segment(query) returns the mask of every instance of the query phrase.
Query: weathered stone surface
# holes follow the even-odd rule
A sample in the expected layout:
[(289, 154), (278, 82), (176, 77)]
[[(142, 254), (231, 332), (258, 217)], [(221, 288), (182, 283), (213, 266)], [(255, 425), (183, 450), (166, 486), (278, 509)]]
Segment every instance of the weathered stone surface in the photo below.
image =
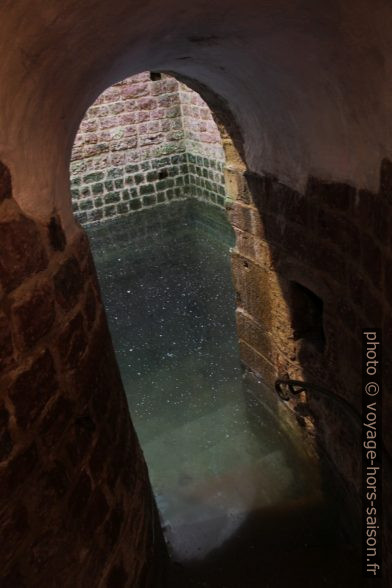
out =
[[(266, 169), (300, 187), (309, 170), (325, 179), (346, 178), (362, 188), (377, 189), (377, 158), (391, 152), (390, 96), (392, 87), (390, 47), (392, 38), (390, 1), (380, 0), (374, 9), (371, 2), (340, 1), (328, 12), (328, 2), (287, 3), (273, 10), (271, 2), (232, 3), (228, 11), (226, 2), (190, 3), (173, 25), (173, 17), (180, 2), (164, 6), (156, 1), (135, 13), (134, 4), (121, 0), (112, 3), (95, 2), (92, 16), (90, 2), (74, 3), (54, 0), (37, 4), (37, 9), (28, 11), (28, 2), (8, 2), (1, 19), (2, 45), (11, 49), (17, 38), (18, 50), (7, 50), (2, 61), (1, 75), (3, 148), (15, 174), (14, 193), (29, 211), (48, 218), (54, 206), (66, 211), (65, 153), (88, 96), (98, 92), (104, 82), (129, 61), (130, 49), (134, 47), (132, 65), (136, 69), (157, 54), (162, 69), (173, 66), (211, 84), (216, 91), (227, 97), (227, 110), (235, 113), (241, 124), (241, 144), (245, 146), (249, 165), (259, 172)], [(322, 249), (314, 255), (304, 254), (298, 240), (291, 239), (292, 251), (282, 247), (282, 257), (288, 261), (281, 275), (298, 274), (322, 287), (330, 286), (325, 302), (333, 349), (337, 330), (346, 328), (329, 313), (337, 297), (350, 297), (345, 262), (333, 270), (336, 254), (328, 261), (333, 242), (322, 247), (313, 229), (296, 226), (296, 231), (310, 247)], [(391, 312), (389, 296), (370, 282), (368, 272), (363, 272), (362, 317), (363, 323), (372, 311), (365, 294), (368, 290), (378, 303), (383, 320)], [(351, 476), (355, 469), (349, 461), (353, 449), (341, 443), (333, 425), (320, 428), (339, 463), (348, 460), (341, 472)], [(338, 348), (334, 357), (327, 354), (320, 365), (317, 380), (331, 385), (334, 362), (342, 374)], [(105, 112), (115, 113), (120, 94), (117, 89), (96, 106), (97, 120)], [(96, 136), (97, 143), (90, 143), (91, 151), (101, 144), (102, 128), (93, 124), (85, 129)], [(389, 172), (383, 163), (381, 190), (386, 199), (389, 192)], [(281, 234), (278, 227), (267, 238), (279, 247)], [(185, 43), (196, 23), (199, 43)], [(333, 212), (343, 216), (350, 211), (343, 206), (333, 207)], [(122, 112), (135, 113), (135, 97)], [(165, 94), (165, 85), (158, 81), (155, 96)], [(359, 267), (353, 257), (348, 264), (352, 273)], [(163, 108), (159, 108), (155, 120), (162, 121)], [(317, 207), (319, 198), (310, 194), (311, 203)], [(279, 315), (282, 299), (272, 306)], [(383, 258), (389, 254), (389, 246), (384, 243)], [(219, 34), (210, 39), (217, 22)], [(342, 378), (340, 384), (351, 387), (351, 383)], [(387, 573), (386, 584), (391, 584), (391, 575)], [(308, 366), (304, 365), (304, 377), (308, 376)], [(119, 67), (113, 69), (113, 55)], [(116, 154), (107, 152), (108, 160)], [(131, 570), (130, 561), (124, 567)]]
[(28, 516), (26, 508), (22, 505), (18, 505), (11, 513), (4, 513), (0, 521), (0, 543), (2, 546), (2, 561), (6, 564), (12, 557), (20, 542), (26, 535), (29, 529)]
[(91, 494), (91, 481), (89, 477), (86, 472), (82, 472), (77, 482), (75, 487), (71, 493), (69, 500), (70, 511), (76, 520), (80, 518), (87, 504)]
[[(23, 281), (28, 275), (29, 281), (16, 292), (2, 290), (5, 313), (0, 311), (0, 358), (1, 378), (6, 377), (7, 407), (0, 405), (0, 540), (7, 543), (1, 554), (2, 584), (19, 588), (34, 586), (62, 586), (64, 578), (76, 584), (86, 577), (88, 562), (95, 562), (91, 570), (93, 582), (100, 582), (111, 550), (117, 548), (120, 540), (133, 546), (135, 529), (148, 552), (151, 538), (143, 531), (144, 517), (135, 519), (134, 527), (123, 528), (137, 504), (142, 511), (150, 508), (150, 489), (145, 476), (145, 466), (135, 445), (137, 441), (130, 423), (122, 414), (127, 409), (120, 378), (103, 312), (98, 299), (94, 266), (88, 253), (88, 242), (82, 235), (73, 245), (73, 255), (62, 256), (62, 240), (58, 234), (49, 237), (54, 259), (49, 269), (38, 264), (19, 262), (25, 272), (12, 270)], [(11, 517), (16, 502), (23, 503), (27, 519)], [(125, 461), (132, 471), (129, 481), (121, 475)], [(54, 297), (61, 310), (56, 323), (54, 313)], [(18, 367), (13, 362), (13, 355), (21, 359)], [(104, 422), (110, 429), (105, 437)], [(12, 330), (6, 317), (11, 316)], [(31, 529), (26, 523), (33, 520)], [(83, 567), (79, 558), (83, 553)], [(33, 275), (42, 272), (38, 279)], [(12, 405), (9, 415), (8, 402)]]
[(6, 366), (11, 363), (12, 359), (13, 349), (12, 338), (8, 320), (5, 315), (0, 313), (0, 370)]
[(390, 203), (392, 203), (392, 162), (387, 159), (383, 159), (381, 164), (380, 179), (380, 194)]
[(93, 416), (95, 416), (98, 423), (106, 412), (111, 398), (112, 402), (119, 402), (119, 398), (117, 395), (122, 388), (121, 378), (114, 354), (109, 331), (103, 316), (96, 327), (87, 352), (81, 360), (79, 373), (75, 374), (74, 382), (75, 390), (81, 393), (83, 392), (91, 407)]
[(0, 462), (8, 457), (12, 450), (13, 446), (13, 444), (11, 436), (9, 431), (5, 429), (0, 435)]
[(13, 314), (16, 325), (16, 331), (20, 333), (20, 337), (22, 341), (22, 347), (25, 349), (31, 349), (38, 340), (48, 333), (53, 325), (55, 318), (54, 293), (52, 287), (47, 283), (42, 283), (35, 286), (22, 301), (18, 301), (13, 307)]
[(122, 565), (119, 564), (113, 568), (109, 574), (106, 584), (107, 588), (122, 588), (126, 586), (128, 577), (127, 574)]
[(374, 239), (365, 234), (361, 235), (361, 253), (363, 267), (366, 273), (375, 287), (380, 288), (382, 276), (382, 253), (379, 246), (377, 244)]
[(384, 310), (384, 306), (382, 301), (379, 296), (374, 294), (374, 291), (369, 288), (363, 292), (362, 308), (364, 316), (366, 317), (367, 325), (376, 328), (381, 327), (383, 320)]
[(48, 227), (49, 239), (50, 243), (54, 251), (64, 251), (66, 243), (66, 239), (65, 234), (61, 225), (61, 221), (58, 217), (52, 216)]
[(93, 493), (88, 504), (86, 512), (84, 519), (84, 526), (86, 531), (89, 536), (94, 532), (96, 532), (105, 520), (107, 515), (109, 511), (109, 507), (105, 496), (100, 488), (97, 488)]
[(333, 182), (327, 182), (311, 176), (308, 183), (306, 196), (313, 198), (316, 198), (320, 203), (325, 204), (331, 208), (346, 212), (352, 209), (354, 203), (356, 192), (356, 188), (345, 183)]
[(11, 176), (9, 171), (7, 167), (0, 161), (0, 204), (4, 200), (12, 197), (12, 191)]
[(261, 239), (265, 238), (265, 232), (260, 212), (254, 207), (246, 205), (240, 202), (232, 202), (228, 210), (229, 219), (232, 225)]
[(77, 416), (72, 424), (68, 432), (66, 450), (68, 458), (75, 467), (80, 467), (91, 450), (95, 437), (95, 428), (83, 426)]
[(67, 367), (73, 369), (77, 366), (81, 357), (86, 349), (87, 341), (86, 333), (85, 333), (83, 317), (79, 312), (65, 327), (59, 338), (58, 346), (60, 355)]
[(244, 341), (240, 340), (239, 344), (240, 348), (240, 358), (244, 365), (263, 379), (263, 381), (272, 386), (278, 376), (276, 368), (262, 355)]
[(2, 584), (3, 588), (28, 588), (24, 581), (20, 571), (19, 571), (17, 566), (14, 566), (11, 571), (8, 572), (5, 577), (2, 578)]
[(389, 307), (392, 308), (392, 258), (388, 257), (382, 261), (384, 261), (385, 274), (384, 280), (384, 291), (386, 299), (389, 303)]
[(273, 353), (271, 347), (273, 343), (271, 333), (266, 332), (263, 326), (253, 320), (252, 317), (243, 312), (243, 310), (239, 308), (236, 312), (238, 337), (260, 353), (271, 362), (273, 361)]
[(5, 407), (0, 405), (0, 462), (7, 458), (11, 452), (13, 447), (12, 439), (8, 428), (9, 418), (9, 414)]
[(124, 518), (125, 513), (123, 507), (120, 503), (115, 505), (110, 514), (105, 524), (104, 529), (104, 537), (105, 547), (108, 553), (110, 552), (118, 540), (122, 526)]
[(237, 254), (232, 254), (232, 269), (235, 289), (239, 297), (238, 306), (243, 308), (254, 320), (262, 325), (268, 330), (271, 318), (269, 292), (268, 273), (264, 269), (257, 265), (252, 261)]
[(44, 269), (47, 265), (47, 256), (42, 244), (40, 235), (33, 221), (21, 215), (18, 220), (13, 220), (2, 222), (0, 221), (0, 283), (6, 292), (10, 291), (20, 284), (27, 277)]
[(100, 433), (92, 452), (89, 462), (89, 467), (93, 477), (97, 479), (101, 477), (106, 466), (106, 463), (108, 460), (107, 448), (113, 443), (112, 436), (113, 438), (113, 432), (108, 433), (106, 427), (103, 427), (100, 431)]
[[(392, 263), (384, 253), (391, 243), (389, 227), (391, 214), (387, 194), (389, 189), (388, 166), (384, 164), (383, 191), (378, 195), (341, 183), (327, 182), (310, 177), (305, 197), (284, 187), (272, 178), (260, 178), (253, 174), (246, 174), (251, 196), (249, 201), (256, 204), (263, 231), (255, 234), (253, 207), (240, 202), (231, 203), (229, 214), (237, 236), (236, 248), (239, 254), (233, 256), (234, 283), (237, 293), (237, 320), (241, 359), (244, 365), (256, 372), (272, 386), (276, 377), (288, 374), (292, 377), (327, 384), (331, 390), (337, 390), (358, 409), (361, 400), (354, 392), (360, 388), (359, 358), (361, 329), (364, 325), (380, 327), (391, 306), (385, 302), (392, 297)], [(297, 279), (322, 292), (326, 345), (318, 351), (303, 338), (294, 344), (295, 327), (292, 323), (293, 307), (285, 285)], [(337, 468), (352, 486), (359, 488), (359, 450), (342, 433), (338, 417), (324, 407), (313, 407), (320, 441), (332, 457)], [(387, 360), (384, 367), (392, 378), (392, 363)], [(305, 419), (302, 424), (311, 431), (310, 421)], [(344, 456), (337, 447), (346, 447)]]
[(342, 249), (347, 256), (353, 257), (357, 258), (360, 245), (359, 231), (351, 221), (340, 217), (336, 214), (332, 213), (328, 210), (324, 209), (320, 209), (316, 218), (314, 225), (321, 239), (329, 239), (333, 245)]
[(41, 442), (47, 450), (53, 450), (62, 438), (68, 427), (71, 421), (71, 417), (73, 412), (73, 405), (70, 399), (60, 396), (51, 405), (42, 420), (39, 431), (40, 444)]
[[(46, 575), (50, 569), (52, 576), (56, 574), (54, 567), (56, 564), (56, 554), (60, 551), (64, 550), (68, 537), (65, 532), (64, 526), (61, 530), (55, 529), (46, 530), (44, 525), (39, 534), (32, 543), (28, 558), (29, 581), (36, 580), (42, 574)], [(63, 558), (61, 567), (63, 572), (69, 557), (70, 548), (68, 551), (63, 551)], [(58, 536), (61, 532), (61, 538)]]
[(113, 453), (113, 458), (108, 462), (107, 467), (107, 475), (110, 486), (114, 487), (122, 472), (123, 468), (127, 468), (127, 463), (131, 463), (131, 461), (127, 462), (126, 457), (126, 447), (119, 446), (121, 445), (116, 443)]
[(376, 198), (375, 194), (367, 190), (358, 190), (356, 202), (354, 204), (353, 219), (355, 219), (360, 227), (364, 230), (368, 230), (369, 226), (373, 225), (374, 217), (374, 212), (375, 206), (374, 206)]
[(48, 400), (55, 395), (58, 388), (57, 378), (54, 363), (51, 354), (46, 350), (33, 362), (30, 368), (20, 374), (10, 389), (10, 395), (15, 407), (15, 413), (18, 424), (23, 428), (33, 425), (35, 421), (44, 409)]
[(64, 309), (68, 310), (74, 307), (78, 300), (78, 298), (83, 286), (83, 280), (81, 270), (76, 258), (72, 257), (64, 262), (54, 277), (55, 290), (57, 303)]
[(15, 496), (27, 485), (30, 492), (31, 488), (31, 477), (34, 471), (40, 468), (36, 443), (32, 444), (10, 459), (6, 468), (0, 471), (0, 510), (7, 506), (10, 499), (10, 495)]
[(53, 464), (50, 468), (44, 471), (40, 479), (43, 489), (40, 499), (42, 506), (41, 512), (44, 510), (51, 509), (63, 497), (67, 494), (70, 485), (70, 481), (65, 467), (59, 462)]
[[(201, 97), (173, 78), (168, 78), (155, 82), (150, 79), (148, 71), (123, 81), (104, 92), (87, 112), (81, 124), (73, 150), (71, 166), (71, 183), (75, 215), (81, 224), (92, 223), (134, 212), (140, 208), (168, 202), (173, 199), (196, 197), (224, 206), (223, 152), (219, 131), (206, 104)], [(141, 75), (143, 79), (143, 87), (147, 94), (133, 95), (140, 82)], [(129, 203), (130, 192), (122, 188), (132, 186), (131, 197), (140, 200)], [(124, 165), (127, 161), (142, 158), (141, 163)], [(105, 112), (100, 105), (102, 99), (107, 105)], [(188, 164), (188, 156), (192, 158), (192, 170)], [(141, 197), (157, 192), (155, 197)], [(170, 183), (162, 181), (170, 176)], [(186, 174), (187, 182), (183, 182)]]

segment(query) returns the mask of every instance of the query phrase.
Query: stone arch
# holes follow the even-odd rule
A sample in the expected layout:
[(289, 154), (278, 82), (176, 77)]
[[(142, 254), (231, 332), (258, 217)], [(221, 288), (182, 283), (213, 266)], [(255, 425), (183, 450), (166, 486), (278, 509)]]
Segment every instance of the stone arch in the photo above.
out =
[[(352, 207), (356, 189), (348, 184), (328, 182), (310, 177), (305, 192), (297, 191), (270, 174), (253, 172), (247, 165), (242, 134), (228, 103), (204, 84), (194, 79), (168, 71), (172, 75), (199, 93), (207, 103), (216, 121), (221, 134), (226, 157), (226, 184), (229, 197), (228, 207), (229, 219), (236, 234), (237, 245), (233, 255), (233, 275), (237, 296), (237, 321), (242, 360), (245, 366), (263, 378), (272, 388), (276, 379), (283, 376), (313, 382), (329, 382), (333, 393), (336, 388), (343, 397), (347, 397), (347, 390), (334, 372), (334, 366), (337, 361), (336, 304), (333, 293), (333, 281), (337, 279), (333, 265), (320, 273), (321, 258), (307, 257), (301, 246), (300, 231), (308, 220), (307, 213), (309, 191), (322, 200), (323, 191), (327, 191), (332, 207)], [(331, 428), (329, 434), (341, 435), (346, 422), (338, 418), (333, 405), (317, 406), (310, 397), (291, 402), (289, 409), (299, 415), (310, 444), (309, 450), (325, 455), (336, 465), (337, 482), (350, 490), (341, 496), (345, 501), (353, 490), (358, 506), (360, 479), (356, 455), (342, 460), (341, 447), (328, 448), (324, 427)], [(327, 353), (322, 355), (314, 350), (297, 346), (292, 319), (295, 309), (288, 291), (288, 282), (296, 280), (318, 295), (325, 305)], [(347, 446), (355, 444), (357, 453), (359, 448), (352, 429), (345, 433)], [(313, 202), (315, 218), (324, 214), (323, 203)], [(340, 204), (339, 198), (348, 200)], [(355, 248), (355, 235), (351, 246)], [(296, 248), (296, 238), (300, 247)]]
[[(114, 404), (123, 402), (86, 242), (67, 208), (67, 157), (78, 120), (100, 90), (129, 73), (148, 68), (171, 71), (196, 79), (228, 101), (241, 129), (249, 170), (237, 180), (244, 186), (244, 196), (233, 209), (243, 252), (237, 260), (252, 278), (239, 294), (248, 306), (254, 304), (253, 289), (262, 276), (268, 283), (274, 318), (271, 329), (277, 337), (267, 340), (245, 312), (241, 317), (249, 339), (264, 341), (265, 363), (250, 344), (243, 348), (254, 367), (261, 365), (272, 381), (277, 371), (305, 375), (292, 358), (293, 351), (286, 327), (289, 309), (281, 295), (281, 275), (276, 270), (282, 257), (291, 257), (335, 292), (329, 311), (335, 316), (335, 351), (325, 363), (306, 361), (305, 376), (330, 381), (332, 388), (356, 406), (359, 402), (359, 332), (362, 324), (382, 325), (387, 350), (391, 340), (391, 163), (391, 81), (387, 74), (391, 65), (390, 3), (382, 0), (374, 11), (366, 1), (308, 3), (296, 2), (271, 8), (270, 3), (195, 3), (184, 13), (174, 0), (162, 11), (159, 4), (131, 6), (123, 0), (98, 5), (91, 15), (89, 3), (39, 1), (33, 14), (23, 3), (5, 3), (2, 8), (1, 37), (7, 57), (0, 66), (1, 157), (12, 172), (13, 206), (18, 204), (18, 237), (34, 232), (36, 247), (43, 251), (37, 274), (48, 282), (60, 330), (50, 328), (22, 358), (27, 364), (2, 368), (1, 377), (7, 408), (12, 424), (13, 452), (1, 466), (1, 528), (10, 549), (3, 557), (4, 576), (21, 585), (27, 572), (37, 585), (48, 583), (39, 562), (46, 557), (47, 570), (67, 569), (69, 581), (105, 577), (111, 568), (124, 569), (130, 583), (147, 572), (146, 562), (154, 550), (148, 526), (131, 530), (130, 517), (135, 508), (146, 512), (150, 505), (145, 469), (129, 423), (122, 422), (116, 437), (111, 437), (99, 416), (99, 405), (115, 420), (114, 405), (105, 405), (107, 389), (112, 388)], [(338, 424), (340, 415), (320, 408), (317, 416), (323, 441), (351, 491), (358, 495), (359, 455), (347, 433)], [(41, 388), (41, 376), (54, 393), (42, 413), (37, 406), (33, 414), (38, 418), (26, 433), (17, 423), (18, 410), (7, 392), (15, 390), (22, 399), (27, 383)], [(135, 479), (124, 479), (118, 459), (109, 462), (119, 446), (131, 452), (140, 485), (136, 491)], [(78, 501), (84, 504), (94, 542), (82, 536), (69, 515)], [(63, 252), (49, 243), (47, 233), (51, 217), (56, 216), (66, 238)], [(65, 528), (61, 536), (42, 526), (33, 512), (40, 512), (48, 492), (43, 518)], [(12, 290), (12, 296), (32, 295), (32, 274)], [(119, 537), (131, 549), (141, 536), (139, 557), (123, 556)], [(0, 202), (1, 226), (10, 222), (9, 197)], [(55, 375), (47, 355), (38, 355), (49, 342), (56, 350)], [(58, 447), (52, 438), (54, 425), (66, 431)], [(384, 371), (386, 383), (390, 381), (392, 361), (386, 356)], [(93, 517), (99, 502), (107, 511), (102, 521)], [(135, 492), (132, 505), (124, 499), (124, 485)], [(390, 393), (385, 397), (385, 419), (391, 417)], [(110, 558), (100, 567), (101, 555), (116, 546)], [(391, 431), (385, 431), (385, 445), (391, 449)], [(14, 319), (7, 315), (2, 332), (6, 332)], [(109, 490), (99, 476), (110, 474)], [(385, 541), (390, 545), (391, 529), (385, 526)], [(10, 300), (2, 282), (1, 300)], [(96, 374), (96, 356), (104, 367)], [(389, 504), (385, 506), (385, 519), (391, 516)], [(75, 364), (82, 375), (75, 379)], [(17, 38), (18, 51), (10, 51)], [(15, 252), (16, 239), (8, 239)], [(23, 555), (33, 553), (32, 563)], [(98, 341), (107, 341), (101, 350)]]

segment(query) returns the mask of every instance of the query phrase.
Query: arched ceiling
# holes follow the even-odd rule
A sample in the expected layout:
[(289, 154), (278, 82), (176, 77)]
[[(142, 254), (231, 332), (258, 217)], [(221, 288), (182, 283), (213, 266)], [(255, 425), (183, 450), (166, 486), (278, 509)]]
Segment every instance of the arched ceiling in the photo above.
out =
[(327, 179), (347, 181), (372, 189), (377, 189), (381, 158), (392, 155), (391, 121), (392, 85), (392, 5), (389, 0), (217, 0), (194, 0), (191, 4), (173, 0), (3, 0), (0, 6), (0, 157), (11, 169), (14, 181), (14, 194), (26, 212), (44, 218), (55, 206), (69, 223), (73, 223), (67, 193), (68, 159), (73, 139), (85, 110), (106, 87), (125, 77), (147, 69), (172, 71), (201, 82), (226, 101), (242, 132), (248, 166), (254, 171), (272, 173), (296, 188), (303, 189), (309, 173)]

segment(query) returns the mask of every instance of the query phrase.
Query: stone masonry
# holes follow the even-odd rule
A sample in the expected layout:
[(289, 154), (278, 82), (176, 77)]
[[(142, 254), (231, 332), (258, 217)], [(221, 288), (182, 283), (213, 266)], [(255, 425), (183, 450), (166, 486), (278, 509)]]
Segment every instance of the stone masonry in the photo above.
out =
[[(361, 360), (361, 331), (363, 327), (383, 327), (384, 349), (389, 349), (391, 336), (391, 279), (390, 238), (392, 191), (392, 163), (386, 159), (382, 161), (379, 190), (372, 192), (350, 184), (309, 177), (303, 193), (291, 188), (272, 175), (252, 172), (244, 162), (241, 138), (224, 104), (200, 87), (200, 92), (214, 110), (214, 115), (228, 131), (223, 137), (226, 158), (225, 175), (229, 217), (236, 234), (236, 246), (232, 255), (234, 283), (237, 295), (237, 320), (241, 357), (244, 365), (261, 376), (272, 387), (277, 377), (288, 377), (318, 383), (348, 402), (359, 413), (361, 409), (361, 373), (358, 367)], [(328, 458), (333, 465), (349, 499), (347, 503), (359, 510), (361, 485), (361, 446), (357, 430), (331, 399), (302, 395), (288, 404), (310, 437), (318, 454)], [(321, 346), (296, 333), (294, 285), (307, 289), (321, 302), (325, 343)], [(192, 156), (197, 157), (197, 142), (203, 130), (186, 118), (197, 106), (182, 96), (185, 142), (193, 148)], [(391, 505), (385, 500), (384, 545), (392, 544)], [(388, 355), (382, 364), (385, 383), (389, 382), (392, 364)], [(384, 429), (384, 445), (388, 454), (392, 454), (392, 437), (389, 429)], [(392, 409), (390, 394), (384, 399), (384, 417), (388, 419)], [(390, 480), (385, 479), (385, 497), (391, 493)], [(391, 573), (391, 557), (385, 556), (387, 573)]]
[[(326, 182), (310, 176), (305, 194), (298, 193), (271, 176), (263, 176), (239, 169), (227, 170), (229, 192), (238, 198), (229, 205), (229, 215), (236, 234), (236, 246), (232, 255), (233, 278), (237, 295), (237, 323), (241, 357), (245, 366), (257, 373), (273, 387), (276, 378), (288, 377), (319, 384), (344, 399), (360, 414), (361, 410), (361, 369), (361, 329), (382, 325), (384, 349), (389, 349), (392, 335), (391, 310), (391, 262), (388, 251), (390, 243), (392, 163), (384, 159), (381, 168), (380, 188), (377, 194), (344, 183)], [(360, 421), (355, 425), (332, 399), (302, 394), (288, 403), (298, 421), (313, 439), (318, 454), (325, 456), (332, 462), (345, 491), (347, 507), (359, 514), (361, 489), (361, 447), (359, 431)], [(295, 332), (295, 305), (291, 289), (296, 282), (317, 295), (324, 305), (322, 319), (326, 344), (320, 346)], [(385, 451), (385, 496), (391, 495), (390, 464), (386, 459), (392, 448), (391, 430), (385, 427), (383, 437)], [(384, 505), (385, 526), (384, 531), (385, 546), (392, 544), (391, 503), (386, 499)], [(392, 371), (390, 359), (385, 358), (383, 365), (384, 386), (387, 391)], [(386, 396), (383, 405), (383, 417), (387, 421), (392, 411), (390, 396)], [(386, 569), (391, 569), (391, 560), (385, 551)]]
[(147, 470), (130, 418), (113, 350), (87, 239), (81, 228), (69, 243), (56, 216), (47, 224), (39, 223), (22, 213), (12, 196), (11, 177), (6, 167), (0, 163), (0, 503), (1, 587), (6, 588), (23, 588), (87, 586), (106, 588), (155, 585), (156, 555), (161, 553), (159, 524), (149, 484)]
[(130, 213), (149, 207), (191, 197), (206, 201), (222, 207), (225, 201), (224, 172), (224, 156), (219, 132), (207, 105), (200, 96), (173, 78), (165, 75), (146, 72), (127, 79), (106, 90), (88, 110), (81, 124), (73, 148), (71, 166), (71, 184), (74, 212), (80, 224), (88, 224)]

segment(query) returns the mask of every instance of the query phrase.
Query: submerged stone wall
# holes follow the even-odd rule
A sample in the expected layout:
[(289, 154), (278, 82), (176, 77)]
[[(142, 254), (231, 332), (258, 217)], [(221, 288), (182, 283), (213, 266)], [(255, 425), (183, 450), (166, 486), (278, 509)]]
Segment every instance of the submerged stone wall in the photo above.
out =
[(82, 224), (101, 221), (157, 205), (192, 197), (208, 201), (219, 206), (224, 206), (224, 156), (219, 133), (208, 107), (199, 95), (169, 76), (145, 72), (122, 81), (106, 90), (87, 111), (75, 140), (71, 163), (71, 189), (75, 215)]

